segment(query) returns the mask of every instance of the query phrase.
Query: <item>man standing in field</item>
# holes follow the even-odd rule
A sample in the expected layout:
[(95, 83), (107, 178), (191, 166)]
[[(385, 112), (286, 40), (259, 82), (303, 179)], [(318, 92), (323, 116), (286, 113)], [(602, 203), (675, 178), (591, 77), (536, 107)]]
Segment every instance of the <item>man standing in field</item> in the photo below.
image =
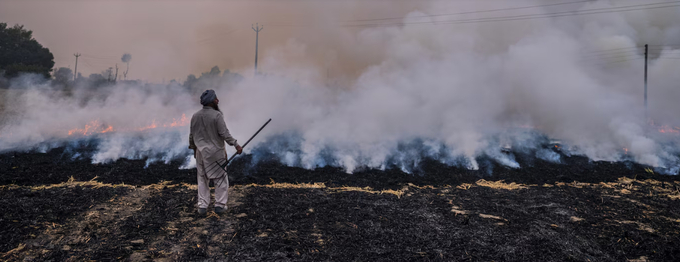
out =
[(194, 114), (191, 119), (189, 142), (189, 148), (194, 150), (194, 156), (196, 160), (198, 187), (198, 214), (205, 215), (211, 199), (209, 184), (211, 179), (215, 186), (215, 212), (218, 214), (224, 213), (227, 209), (228, 191), (229, 184), (227, 174), (225, 170), (219, 165), (224, 165), (227, 161), (227, 156), (224, 142), (236, 148), (238, 154), (242, 154), (242, 147), (238, 144), (236, 139), (231, 136), (224, 120), (223, 115), (218, 106), (219, 102), (214, 91), (215, 90), (207, 90), (200, 96), (200, 102), (204, 107)]

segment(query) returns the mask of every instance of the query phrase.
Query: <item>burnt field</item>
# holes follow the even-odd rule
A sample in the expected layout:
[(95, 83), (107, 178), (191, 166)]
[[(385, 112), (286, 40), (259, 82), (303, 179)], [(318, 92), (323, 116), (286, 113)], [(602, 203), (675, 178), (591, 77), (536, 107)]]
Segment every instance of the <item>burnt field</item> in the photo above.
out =
[(226, 260), (241, 261), (491, 261), (679, 261), (680, 257), (680, 183), (679, 177), (655, 174), (651, 169), (632, 163), (593, 162), (583, 157), (564, 157), (562, 164), (516, 156), (523, 168), (513, 169), (494, 164), (492, 173), (442, 165), (432, 160), (422, 162), (415, 174), (406, 174), (398, 169), (360, 170), (351, 175), (331, 167), (308, 170), (283, 166), (274, 162), (250, 163), (251, 156), (239, 157), (230, 167), (230, 201), (228, 214), (199, 217), (195, 214), (196, 180), (195, 169), (179, 170), (180, 163), (145, 165), (145, 160), (121, 160), (107, 164), (93, 164), (86, 158), (73, 160), (69, 151), (59, 147), (46, 153), (5, 153), (0, 156), (0, 259), (11, 261), (81, 261), (85, 260), (180, 261)]

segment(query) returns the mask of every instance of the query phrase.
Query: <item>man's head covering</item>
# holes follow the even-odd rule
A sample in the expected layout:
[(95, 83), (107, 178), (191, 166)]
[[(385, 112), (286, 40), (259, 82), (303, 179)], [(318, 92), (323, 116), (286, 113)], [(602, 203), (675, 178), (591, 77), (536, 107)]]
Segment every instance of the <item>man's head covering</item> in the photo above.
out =
[(204, 91), (200, 98), (200, 103), (204, 106), (205, 106), (211, 103), (217, 98), (216, 95), (215, 91), (211, 89)]

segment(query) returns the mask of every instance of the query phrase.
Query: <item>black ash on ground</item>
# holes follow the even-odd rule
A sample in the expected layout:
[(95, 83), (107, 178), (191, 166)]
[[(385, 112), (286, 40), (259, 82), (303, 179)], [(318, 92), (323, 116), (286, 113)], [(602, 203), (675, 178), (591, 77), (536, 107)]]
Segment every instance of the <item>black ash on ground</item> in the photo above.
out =
[(262, 162), (253, 166), (249, 156), (241, 157), (230, 166), (231, 186), (229, 212), (221, 217), (211, 213), (206, 219), (195, 216), (195, 170), (179, 170), (179, 163), (145, 165), (145, 160), (121, 160), (106, 164), (91, 164), (88, 159), (71, 161), (62, 148), (45, 153), (7, 153), (0, 156), (0, 208), (3, 212), (0, 228), (0, 258), (4, 260), (130, 260), (187, 261), (233, 259), (239, 261), (288, 260), (292, 261), (329, 260), (407, 261), (420, 260), (624, 261), (631, 259), (661, 261), (680, 261), (680, 178), (655, 174), (634, 163), (593, 162), (581, 157), (564, 158), (564, 165), (537, 160), (521, 162), (523, 168), (513, 169), (495, 166), (492, 174), (447, 166), (431, 160), (423, 162), (416, 174), (407, 174), (395, 169), (383, 171), (369, 170), (348, 174), (337, 168), (322, 168), (314, 170), (286, 167), (274, 162)]

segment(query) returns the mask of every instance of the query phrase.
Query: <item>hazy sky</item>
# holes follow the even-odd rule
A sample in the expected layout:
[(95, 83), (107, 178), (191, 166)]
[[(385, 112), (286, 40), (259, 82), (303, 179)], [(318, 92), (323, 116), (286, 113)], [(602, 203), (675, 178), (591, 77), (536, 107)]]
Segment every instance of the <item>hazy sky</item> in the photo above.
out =
[[(389, 1), (385, 0), (357, 1), (310, 0), (304, 1), (286, 0), (276, 1), (48, 1), (23, 1), (1, 0), (0, 5), (0, 21), (10, 24), (22, 24), (34, 32), (34, 37), (54, 54), (56, 67), (74, 67), (75, 61), (73, 54), (77, 52), (83, 54), (79, 61), (79, 72), (86, 76), (92, 73), (98, 73), (118, 63), (122, 68), (121, 55), (129, 52), (132, 56), (128, 78), (159, 82), (163, 79), (184, 79), (188, 74), (208, 71), (213, 65), (251, 75), (255, 49), (255, 34), (250, 25), (258, 22), (265, 26), (260, 35), (260, 59), (272, 47), (283, 45), (292, 39), (297, 39), (309, 45), (312, 59), (321, 60), (333, 59), (338, 64), (342, 64), (342, 59), (358, 59), (364, 55), (359, 54), (352, 58), (338, 57), (337, 52), (329, 49), (341, 49), (347, 33), (357, 29), (323, 26), (345, 20), (375, 17), (401, 17), (426, 1)], [(322, 66), (331, 66), (328, 61), (322, 62)]]

